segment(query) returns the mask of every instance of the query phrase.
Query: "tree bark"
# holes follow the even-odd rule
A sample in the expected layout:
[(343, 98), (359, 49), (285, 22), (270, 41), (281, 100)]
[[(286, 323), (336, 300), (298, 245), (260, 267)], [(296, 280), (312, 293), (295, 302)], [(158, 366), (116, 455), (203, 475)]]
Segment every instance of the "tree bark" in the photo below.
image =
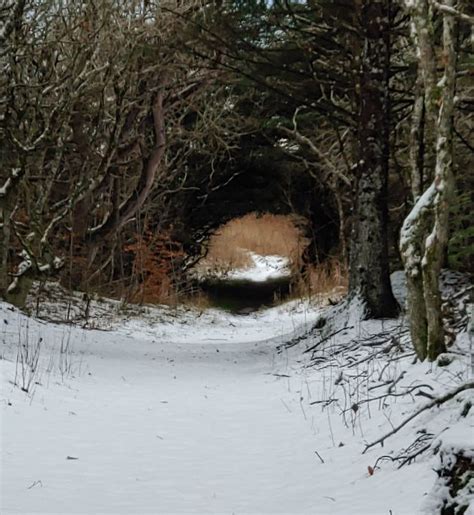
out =
[(17, 192), (19, 186), (25, 172), (25, 168), (15, 168), (10, 173), (8, 178), (0, 188), (0, 219), (1, 223), (0, 240), (0, 296), (5, 296), (10, 282), (9, 271), (9, 264), (11, 237), (11, 221), (10, 217), (15, 205)]
[[(418, 0), (412, 7), (411, 15), (416, 32), (417, 53), (423, 80), (426, 114), (433, 140), (425, 144), (433, 146), (432, 141), (436, 141), (436, 149), (431, 153), (435, 155), (434, 178), (430, 187), (418, 199), (409, 215), (405, 220), (401, 230), (400, 249), (407, 277), (407, 309), (413, 345), (419, 358), (433, 360), (445, 350), (444, 333), (441, 309), (441, 293), (439, 289), (439, 276), (448, 240), (448, 224), (449, 202), (454, 185), (452, 140), (455, 85), (456, 79), (455, 16), (448, 14), (443, 14), (443, 50), (444, 74), (440, 82), (436, 83), (436, 68), (433, 33), (431, 14), (427, 0)], [(411, 147), (410, 152), (412, 175), (412, 189), (415, 199), (419, 188), (417, 182), (420, 171), (416, 161), (421, 138), (413, 136), (418, 122), (419, 112), (415, 103), (413, 114)], [(446, 0), (445, 6), (453, 8), (453, 0)], [(437, 112), (437, 121), (433, 122)]]
[(387, 228), (388, 219), (387, 198), (387, 188), (389, 157), (389, 94), (388, 89), (390, 54), (390, 0), (362, 0), (360, 6), (360, 28), (364, 39), (361, 58), (359, 80), (358, 147), (358, 162), (353, 227), (351, 237), (349, 295), (360, 299), (364, 307), (364, 318), (394, 317), (398, 314), (399, 308), (392, 292), (389, 273)]
[(407, 283), (407, 315), (410, 322), (410, 331), (413, 345), (419, 359), (423, 361), (427, 355), (427, 340), (428, 336), (426, 307), (425, 303), (423, 277), (421, 264), (425, 249), (425, 237), (431, 222), (431, 208), (436, 191), (433, 183), (418, 199), (410, 213), (404, 221), (401, 229), (400, 242), (400, 251), (404, 265)]
[[(407, 304), (409, 308), (409, 318), (418, 322), (410, 324), (411, 336), (418, 358), (423, 361), (426, 357), (427, 326), (426, 309), (423, 292), (423, 280), (421, 268), (421, 258), (424, 252), (424, 240), (423, 236), (427, 230), (430, 215), (428, 206), (432, 203), (431, 196), (435, 193), (432, 187), (427, 195), (428, 199), (421, 201), (419, 205), (420, 209), (414, 212), (414, 216), (403, 225), (401, 233), (401, 254), (404, 261), (407, 284)], [(423, 194), (425, 188), (424, 184), (425, 120), (425, 94), (422, 67), (418, 64), (415, 88), (415, 95), (412, 114), (409, 150), (411, 191), (414, 204), (418, 202)], [(415, 45), (419, 40), (414, 33)]]
[(150, 155), (143, 164), (141, 173), (135, 191), (125, 202), (116, 213), (112, 213), (108, 219), (92, 237), (93, 242), (103, 238), (107, 238), (120, 231), (123, 227), (139, 210), (144, 204), (150, 193), (155, 182), (156, 176), (163, 159), (165, 152), (166, 139), (165, 134), (164, 93), (164, 85), (162, 84), (153, 101), (152, 110), (155, 138), (155, 144)]
[[(418, 68), (417, 87), (421, 82), (423, 101), (423, 145), (421, 149), (423, 153), (423, 167), (420, 171), (425, 187), (430, 184), (433, 179), (433, 171), (435, 164), (436, 127), (439, 97), (439, 89), (437, 85), (436, 56), (434, 39), (433, 14), (429, 4), (429, 0), (416, 0), (412, 9), (412, 18), (414, 29), (414, 40), (418, 56)], [(420, 112), (415, 99), (413, 123), (416, 119)], [(418, 192), (418, 198), (425, 188), (421, 187)]]
[(5, 295), (8, 287), (9, 275), (8, 277), (9, 265), (9, 251), (11, 236), (11, 224), (10, 217), (11, 213), (8, 204), (4, 204), (0, 209), (2, 229), (0, 236), (0, 249), (1, 253), (0, 260), (0, 297)]
[[(453, 148), (452, 144), (454, 101), (456, 77), (455, 17), (444, 13), (443, 22), (443, 59), (445, 63), (444, 74), (442, 80), (441, 104), (438, 119), (438, 129), (436, 147), (435, 184), (436, 194), (434, 201), (434, 226), (426, 241), (425, 254), (422, 263), (424, 290), (428, 328), (427, 354), (430, 360), (434, 360), (439, 354), (445, 350), (444, 335), (441, 308), (441, 293), (439, 287), (439, 276), (448, 240), (449, 202), (454, 188), (453, 165)], [(445, 0), (445, 6), (454, 7), (454, 0)]]
[(423, 76), (421, 66), (418, 66), (414, 93), (415, 97), (413, 106), (410, 136), (410, 160), (411, 186), (413, 201), (416, 202), (422, 194), (425, 188), (424, 165), (424, 155), (425, 147), (424, 143), (425, 137), (425, 98), (423, 84)]

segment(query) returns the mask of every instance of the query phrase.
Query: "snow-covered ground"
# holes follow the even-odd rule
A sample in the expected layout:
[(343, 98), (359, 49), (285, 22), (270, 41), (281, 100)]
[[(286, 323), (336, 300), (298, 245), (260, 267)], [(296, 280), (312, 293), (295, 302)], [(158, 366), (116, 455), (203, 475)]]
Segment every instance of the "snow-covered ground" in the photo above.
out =
[(201, 264), (196, 267), (195, 272), (196, 277), (202, 279), (210, 278), (220, 279), (224, 279), (228, 281), (240, 281), (263, 282), (276, 279), (287, 278), (291, 277), (291, 264), (289, 258), (284, 256), (274, 255), (263, 256), (253, 252), (245, 250), (245, 254), (250, 258), (250, 265), (243, 267), (234, 267), (230, 269), (216, 267), (208, 264)]
[[(91, 314), (93, 329), (41, 321), (22, 314), (6, 304), (0, 304), (1, 384), (1, 513), (77, 513), (90, 514), (189, 513), (394, 514), (434, 513), (437, 456), (427, 451), (411, 464), (398, 469), (398, 456), (416, 440), (446, 450), (472, 447), (473, 414), (459, 415), (469, 398), (467, 390), (437, 411), (427, 411), (385, 442), (385, 447), (375, 446), (362, 455), (363, 449), (429, 400), (418, 392), (434, 395), (450, 390), (470, 378), (469, 343), (466, 332), (458, 340), (449, 365), (410, 364), (414, 361), (399, 321), (366, 322), (332, 336), (311, 352), (303, 352), (322, 340), (325, 328), (313, 329), (322, 312), (308, 303), (291, 303), (243, 318), (214, 311), (172, 310), (153, 308), (121, 317), (117, 304), (106, 302), (101, 307), (106, 318), (95, 304)], [(367, 402), (390, 389), (388, 397)], [(396, 396), (416, 386), (410, 395)], [(399, 348), (391, 341), (399, 337)]]
[(252, 261), (252, 265), (242, 269), (231, 270), (226, 276), (227, 279), (234, 280), (244, 280), (257, 282), (261, 282), (284, 277), (288, 277), (291, 275), (289, 258), (282, 256), (262, 256), (252, 252), (248, 252), (249, 255)]

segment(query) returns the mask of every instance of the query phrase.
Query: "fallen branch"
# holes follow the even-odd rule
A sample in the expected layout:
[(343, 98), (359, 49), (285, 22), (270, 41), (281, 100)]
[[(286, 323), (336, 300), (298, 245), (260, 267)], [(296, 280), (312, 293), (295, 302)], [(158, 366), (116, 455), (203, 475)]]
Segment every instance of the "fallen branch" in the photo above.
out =
[(383, 445), (385, 440), (396, 433), (412, 420), (425, 411), (442, 404), (452, 399), (460, 393), (469, 389), (474, 389), (474, 381), (471, 381), (462, 385), (440, 397), (436, 398), (420, 408), (383, 436), (371, 443), (367, 444), (362, 454), (366, 453), (367, 450), (378, 444)]
[(308, 339), (315, 332), (322, 329), (318, 327), (318, 322), (316, 322), (316, 324), (312, 326), (309, 330), (305, 332), (301, 335), (292, 339), (289, 341), (277, 346), (277, 353), (281, 353), (283, 349), (289, 349), (295, 346), (306, 339)]
[(314, 345), (310, 347), (303, 352), (304, 354), (312, 351), (315, 349), (320, 345), (334, 336), (346, 330), (353, 329), (354, 327), (355, 326), (350, 326), (348, 327), (344, 327), (332, 333), (326, 337), (322, 339)]
[[(433, 389), (430, 385), (423, 384), (421, 385), (417, 385), (412, 387), (406, 391), (398, 393), (388, 392), (385, 394), (375, 397), (360, 400), (356, 403), (359, 407), (363, 404), (369, 403), (374, 401), (378, 401), (387, 399), (390, 397), (403, 397), (412, 394), (416, 390), (424, 387), (428, 388)], [(351, 411), (353, 407), (343, 410), (343, 413)], [(415, 396), (421, 393), (425, 395), (430, 395), (425, 392), (418, 392)], [(432, 398), (434, 397), (429, 397)]]
[(415, 460), (415, 458), (427, 451), (431, 446), (431, 442), (426, 445), (413, 452), (405, 457), (404, 458), (402, 462), (398, 465), (398, 469), (399, 469)]
[(331, 403), (336, 402), (340, 399), (336, 398), (331, 398), (329, 399), (319, 400), (310, 402), (309, 404), (311, 405), (324, 404), (325, 406), (326, 407), (330, 405)]
[(372, 469), (374, 470), (381, 467), (377, 466), (381, 460), (389, 460), (392, 462), (399, 462), (397, 468), (399, 469), (415, 460), (418, 456), (430, 449), (431, 445), (431, 440), (429, 443), (421, 447), (407, 455), (398, 456), (394, 457), (388, 455), (380, 456), (376, 461)]

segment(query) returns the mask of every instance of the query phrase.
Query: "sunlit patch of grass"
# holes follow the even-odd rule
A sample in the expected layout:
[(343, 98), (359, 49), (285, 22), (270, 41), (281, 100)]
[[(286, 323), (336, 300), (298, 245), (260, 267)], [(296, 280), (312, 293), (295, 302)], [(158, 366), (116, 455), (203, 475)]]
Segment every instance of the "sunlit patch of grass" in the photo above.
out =
[(299, 266), (303, 252), (310, 241), (304, 236), (304, 219), (293, 215), (282, 215), (250, 213), (242, 217), (232, 220), (217, 230), (210, 239), (209, 248), (206, 258), (202, 261), (201, 266), (219, 269), (243, 268), (253, 264), (248, 251), (264, 256), (275, 255), (287, 257), (294, 266)]
[(311, 241), (305, 236), (305, 219), (294, 215), (282, 215), (250, 213), (240, 218), (234, 219), (219, 228), (210, 238), (207, 256), (199, 262), (195, 269), (198, 275), (205, 276), (251, 266), (253, 262), (249, 252), (264, 256), (276, 255), (288, 258), (292, 273), (290, 292), (290, 298), (310, 298), (320, 305), (338, 301), (347, 293), (348, 281), (347, 269), (343, 261), (337, 256), (328, 258), (320, 263), (303, 265), (303, 255)]

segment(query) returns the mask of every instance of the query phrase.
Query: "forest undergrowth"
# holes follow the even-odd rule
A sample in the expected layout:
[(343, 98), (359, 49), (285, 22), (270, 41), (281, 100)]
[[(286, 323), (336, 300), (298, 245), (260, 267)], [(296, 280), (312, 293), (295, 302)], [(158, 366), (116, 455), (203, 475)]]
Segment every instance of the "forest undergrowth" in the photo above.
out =
[[(473, 287), (467, 275), (444, 271), (442, 278), (446, 333), (451, 336), (447, 344), (447, 351), (439, 356), (436, 362), (427, 365), (418, 361), (412, 345), (408, 323), (404, 316), (397, 319), (364, 322), (349, 312), (355, 307), (346, 302), (329, 308), (307, 333), (280, 346), (277, 352), (284, 354), (298, 348), (304, 357), (302, 376), (308, 391), (312, 390), (309, 406), (319, 410), (322, 416), (327, 416), (334, 446), (343, 446), (332, 433), (332, 425), (341, 424), (354, 435), (360, 436), (365, 442), (362, 453), (367, 455), (367, 473), (370, 477), (383, 468), (401, 469), (419, 460), (431, 460), (438, 479), (425, 504), (426, 513), (464, 513), (474, 498), (474, 457), (472, 443), (474, 375), (473, 332), (470, 303)], [(405, 295), (403, 274), (395, 273), (391, 278), (400, 301)], [(378, 436), (373, 437), (373, 424), (378, 426)]]

